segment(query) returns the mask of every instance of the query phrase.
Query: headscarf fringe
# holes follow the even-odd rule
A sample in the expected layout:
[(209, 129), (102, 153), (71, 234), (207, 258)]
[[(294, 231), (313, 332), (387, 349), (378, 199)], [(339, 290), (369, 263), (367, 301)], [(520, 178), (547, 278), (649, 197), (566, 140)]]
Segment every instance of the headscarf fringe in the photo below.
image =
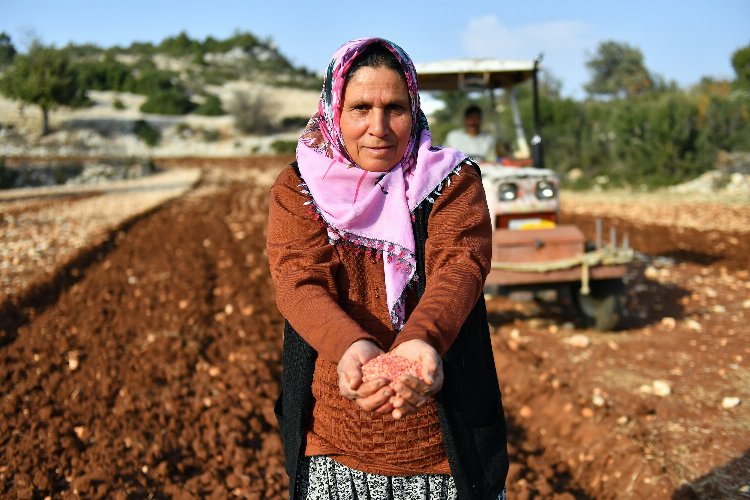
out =
[[(442, 195), (442, 191), (444, 187), (448, 187), (451, 183), (450, 178), (453, 174), (454, 175), (460, 176), (460, 172), (463, 164), (461, 161), (453, 170), (451, 170), (448, 174), (437, 186), (434, 190), (425, 197), (422, 201), (426, 200), (431, 204), (435, 204), (436, 198)], [(414, 211), (412, 211), (412, 221), (415, 221)], [(417, 208), (418, 207), (421, 203), (417, 204)]]

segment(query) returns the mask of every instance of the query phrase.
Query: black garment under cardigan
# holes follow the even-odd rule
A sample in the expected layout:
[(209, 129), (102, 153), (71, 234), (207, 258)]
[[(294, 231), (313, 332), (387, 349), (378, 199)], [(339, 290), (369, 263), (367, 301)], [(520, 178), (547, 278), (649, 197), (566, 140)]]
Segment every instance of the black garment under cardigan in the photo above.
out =
[[(509, 462), (507, 451), (506, 425), (490, 339), (484, 298), (481, 294), (479, 299), (462, 326), (456, 339), (443, 358), (444, 382), (442, 388), (435, 396), (444, 447), (461, 500), (495, 500), (504, 488)], [(281, 393), (276, 402), (275, 408), (285, 452), (285, 465), (290, 481), (290, 499), (295, 500), (298, 467), (311, 417), (313, 400), (311, 388), (317, 352), (286, 321), (284, 328)], [(420, 298), (425, 288), (425, 242), (427, 238), (427, 224), (432, 205), (427, 199), (415, 210), (416, 220), (413, 226), (415, 239), (418, 280), (417, 293)], [(295, 161), (291, 166), (299, 174)]]

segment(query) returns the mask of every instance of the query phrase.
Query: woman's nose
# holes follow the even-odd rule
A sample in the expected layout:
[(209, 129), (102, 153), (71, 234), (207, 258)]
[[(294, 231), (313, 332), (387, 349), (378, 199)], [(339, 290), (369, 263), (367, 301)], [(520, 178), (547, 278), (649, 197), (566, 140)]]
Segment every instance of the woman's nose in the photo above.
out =
[(369, 130), (370, 134), (380, 137), (387, 135), (389, 128), (387, 120), (387, 114), (384, 110), (373, 108), (370, 114), (370, 119)]

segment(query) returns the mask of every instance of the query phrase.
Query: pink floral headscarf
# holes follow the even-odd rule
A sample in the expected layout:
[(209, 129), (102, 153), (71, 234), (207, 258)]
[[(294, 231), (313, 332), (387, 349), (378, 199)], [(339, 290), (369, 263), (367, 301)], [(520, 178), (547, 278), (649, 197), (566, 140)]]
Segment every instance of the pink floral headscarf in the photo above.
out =
[[(299, 140), (297, 148), (297, 162), (303, 181), (302, 192), (311, 198), (307, 203), (311, 212), (326, 226), (330, 243), (365, 252), (373, 258), (383, 258), (387, 303), (394, 331), (401, 331), (405, 321), (404, 297), (407, 285), (416, 277), (415, 245), (412, 226), (412, 213), (425, 199), (432, 203), (445, 184), (450, 184), (449, 174), (458, 172), (465, 155), (455, 149), (433, 147), (427, 121), (420, 108), (416, 72), (409, 56), (396, 44), (380, 38), (363, 38), (348, 42), (335, 53), (326, 74), (317, 112), (311, 119)], [(409, 92), (412, 120), (411, 136), (403, 158), (387, 172), (372, 172), (361, 169), (348, 156), (341, 133), (340, 118), (345, 80), (353, 62), (370, 44), (379, 43), (387, 48), (401, 64)]]

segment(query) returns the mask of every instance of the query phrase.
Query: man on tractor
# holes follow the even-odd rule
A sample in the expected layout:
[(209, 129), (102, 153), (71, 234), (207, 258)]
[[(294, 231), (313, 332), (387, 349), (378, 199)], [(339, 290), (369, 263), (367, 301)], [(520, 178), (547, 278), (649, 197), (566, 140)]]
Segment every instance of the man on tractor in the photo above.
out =
[(446, 146), (458, 149), (464, 152), (479, 162), (495, 162), (499, 154), (498, 142), (494, 136), (481, 130), (482, 122), (482, 111), (480, 107), (476, 105), (470, 105), (465, 109), (464, 116), (464, 128), (450, 131), (447, 135), (445, 141)]

